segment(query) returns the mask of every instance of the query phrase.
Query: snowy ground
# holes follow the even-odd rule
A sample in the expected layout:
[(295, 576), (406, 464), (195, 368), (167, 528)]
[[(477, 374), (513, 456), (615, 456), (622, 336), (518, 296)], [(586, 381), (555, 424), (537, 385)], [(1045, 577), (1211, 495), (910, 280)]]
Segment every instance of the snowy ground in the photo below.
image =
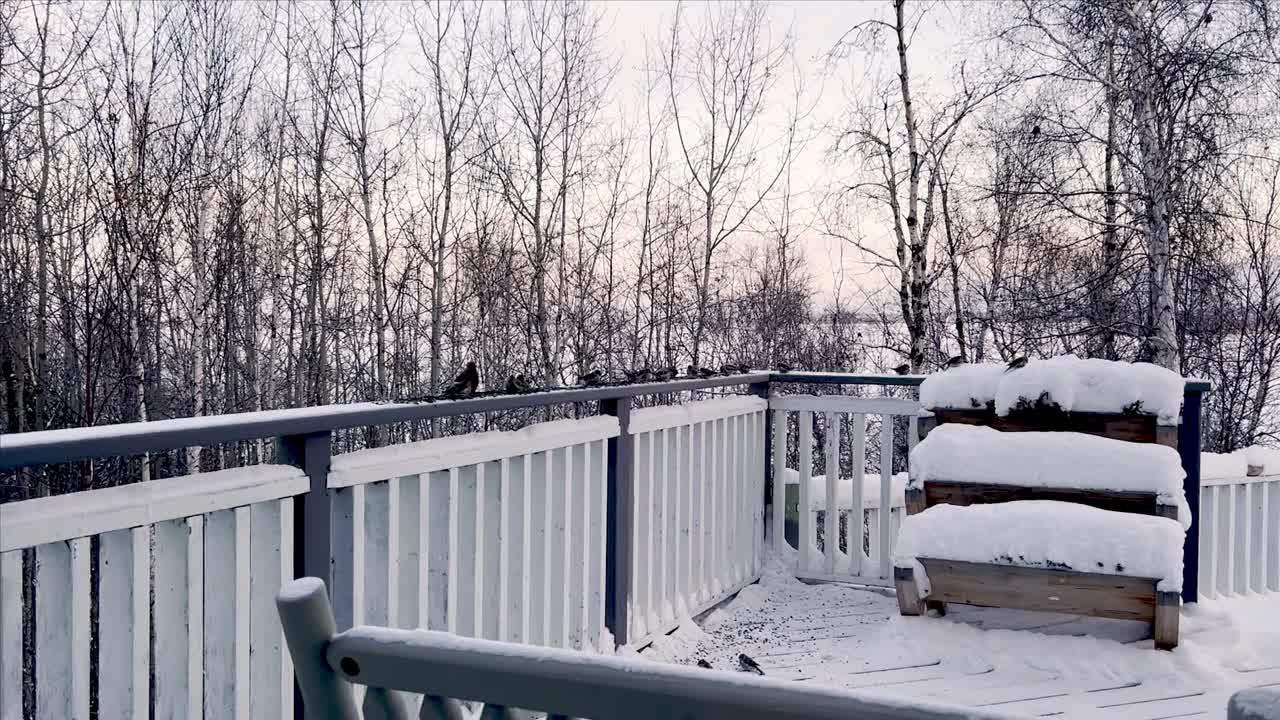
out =
[(892, 593), (834, 585), (807, 585), (794, 579), (776, 558), (770, 561), (759, 584), (749, 586), (730, 602), (695, 623), (689, 622), (641, 653), (654, 660), (692, 664), (703, 658), (718, 669), (737, 670), (739, 652), (754, 658), (768, 676), (863, 690), (872, 693), (997, 709), (1017, 715), (1074, 718), (1224, 718), (1227, 699), (1234, 690), (1249, 687), (1280, 687), (1280, 595), (1252, 596), (1202, 603), (1182, 613), (1180, 646), (1172, 653), (1153, 651), (1148, 626), (1138, 623), (1041, 613), (952, 606), (946, 618), (900, 618)]

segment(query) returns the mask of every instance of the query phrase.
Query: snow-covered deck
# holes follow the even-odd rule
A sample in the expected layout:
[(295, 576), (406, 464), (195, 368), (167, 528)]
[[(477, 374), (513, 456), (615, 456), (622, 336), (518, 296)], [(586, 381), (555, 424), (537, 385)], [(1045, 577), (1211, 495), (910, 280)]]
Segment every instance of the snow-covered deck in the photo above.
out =
[(1248, 687), (1280, 687), (1280, 594), (1255, 595), (1207, 601), (1183, 610), (1181, 646), (1172, 652), (1153, 651), (1149, 625), (1142, 623), (952, 605), (946, 618), (900, 618), (891, 591), (870, 590), (835, 584), (806, 584), (795, 579), (773, 558), (759, 583), (746, 588), (725, 605), (657, 640), (641, 654), (655, 660), (692, 664), (703, 658), (716, 669), (737, 670), (739, 652), (756, 660), (768, 676), (861, 690), (876, 694), (995, 709), (1018, 715), (1070, 718), (1224, 718), (1231, 692)]

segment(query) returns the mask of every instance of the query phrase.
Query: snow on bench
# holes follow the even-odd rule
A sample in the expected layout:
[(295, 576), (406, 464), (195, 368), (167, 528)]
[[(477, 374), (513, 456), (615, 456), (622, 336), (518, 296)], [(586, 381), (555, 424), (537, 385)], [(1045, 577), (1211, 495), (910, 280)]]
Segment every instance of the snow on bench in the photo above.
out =
[(1003, 432), (987, 427), (945, 423), (935, 429), (911, 451), (908, 490), (923, 490), (931, 480), (959, 483), (1153, 494), (1157, 504), (1176, 507), (1179, 521), (1189, 528), (1190, 512), (1183, 490), (1184, 473), (1178, 452), (1164, 445), (1133, 443), (1087, 434), (1064, 432)]
[(894, 567), (913, 569), (918, 587), (925, 596), (930, 592), (928, 576), (919, 558), (931, 558), (969, 562), (1145, 578), (1155, 580), (1160, 592), (1180, 592), (1182, 584), (1182, 553), (1184, 532), (1177, 522), (1165, 518), (1107, 511), (1080, 504), (1049, 501), (1017, 501), (1005, 503), (967, 506), (939, 505), (903, 520), (894, 557)]
[(920, 388), (920, 401), (925, 408), (980, 409), (993, 405), (997, 415), (1004, 416), (1020, 406), (1055, 405), (1067, 412), (1142, 414), (1155, 415), (1161, 425), (1172, 425), (1178, 422), (1184, 389), (1184, 380), (1173, 371), (1148, 363), (1128, 363), (1064, 355), (1044, 360), (1032, 360), (1023, 368), (1011, 370), (1002, 364), (963, 365), (926, 377)]

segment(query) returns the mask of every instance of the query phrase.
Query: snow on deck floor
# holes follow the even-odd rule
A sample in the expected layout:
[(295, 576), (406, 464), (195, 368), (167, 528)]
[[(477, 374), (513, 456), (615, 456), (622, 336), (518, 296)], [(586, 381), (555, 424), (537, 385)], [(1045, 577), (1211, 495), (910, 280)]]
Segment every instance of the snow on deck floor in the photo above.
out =
[(688, 622), (641, 653), (650, 659), (689, 664), (705, 659), (718, 669), (737, 670), (739, 652), (754, 658), (768, 675), (898, 697), (925, 698), (944, 703), (997, 709), (1017, 715), (1069, 718), (1225, 718), (1229, 694), (1244, 687), (1280, 687), (1280, 594), (1253, 596), (1206, 602), (1182, 612), (1180, 647), (1171, 653), (1152, 650), (1149, 626), (1134, 622), (952, 605), (946, 618), (900, 618), (892, 593), (832, 584), (810, 585), (796, 581), (774, 558), (759, 583), (746, 588), (733, 600), (694, 623)]

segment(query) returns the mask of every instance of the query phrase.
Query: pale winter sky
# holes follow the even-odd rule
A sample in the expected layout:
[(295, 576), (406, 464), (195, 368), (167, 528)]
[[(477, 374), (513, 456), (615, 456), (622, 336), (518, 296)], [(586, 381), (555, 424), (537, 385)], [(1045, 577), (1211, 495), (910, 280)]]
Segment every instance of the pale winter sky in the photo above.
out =
[[(834, 177), (849, 175), (849, 168), (834, 168), (829, 152), (832, 134), (823, 130), (840, 124), (847, 108), (858, 92), (866, 92), (874, 85), (867, 79), (896, 72), (896, 56), (887, 36), (877, 47), (878, 55), (853, 53), (834, 65), (825, 56), (851, 28), (870, 19), (892, 20), (893, 7), (889, 0), (855, 2), (773, 2), (767, 7), (771, 33), (778, 39), (789, 31), (793, 37), (798, 76), (802, 78), (811, 136), (794, 165), (793, 183), (800, 195), (795, 202), (800, 214), (811, 217), (820, 193), (832, 187)], [(930, 2), (928, 15), (918, 28), (911, 49), (912, 74), (925, 103), (930, 86), (945, 90), (950, 71), (962, 60), (977, 61), (985, 52), (983, 17), (994, 7), (987, 3), (946, 5)], [(614, 81), (614, 98), (638, 97), (646, 43), (652, 46), (667, 35), (677, 3), (663, 0), (617, 0), (600, 3), (605, 10), (607, 35), (621, 61)], [(860, 261), (859, 253), (843, 243), (826, 238), (817, 226), (807, 233), (803, 244), (816, 288), (825, 299), (833, 292), (838, 275), (843, 277), (846, 295), (853, 284), (879, 284), (884, 280)], [(891, 248), (890, 228), (877, 217), (859, 217), (859, 230), (876, 244)], [(777, 93), (778, 102), (771, 112), (772, 134), (777, 137), (790, 105), (792, 81), (789, 76)], [(684, 23), (701, 22), (706, 8), (702, 3), (686, 2), (681, 13)], [(926, 6), (922, 4), (908, 7), (910, 13)]]

